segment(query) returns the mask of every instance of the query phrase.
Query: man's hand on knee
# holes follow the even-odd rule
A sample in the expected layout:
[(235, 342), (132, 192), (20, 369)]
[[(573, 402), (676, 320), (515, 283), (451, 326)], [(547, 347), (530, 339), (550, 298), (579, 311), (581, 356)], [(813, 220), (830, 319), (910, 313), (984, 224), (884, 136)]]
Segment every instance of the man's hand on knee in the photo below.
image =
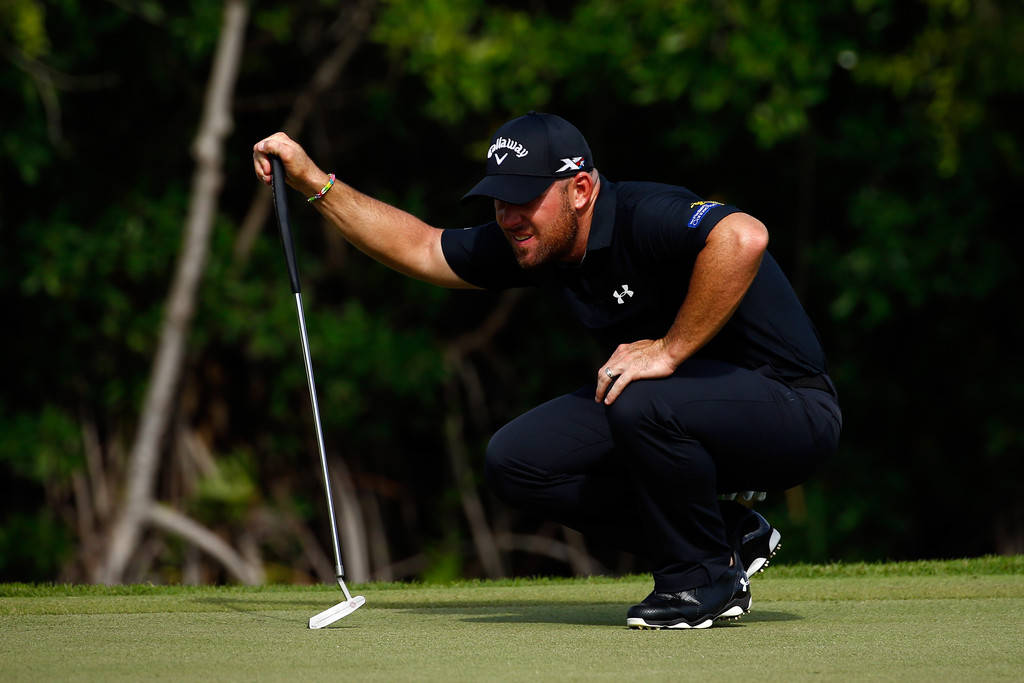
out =
[(635, 379), (650, 379), (668, 377), (674, 372), (677, 366), (667, 349), (664, 339), (654, 340), (649, 339), (620, 345), (597, 373), (597, 386), (595, 401), (611, 405), (628, 384)]

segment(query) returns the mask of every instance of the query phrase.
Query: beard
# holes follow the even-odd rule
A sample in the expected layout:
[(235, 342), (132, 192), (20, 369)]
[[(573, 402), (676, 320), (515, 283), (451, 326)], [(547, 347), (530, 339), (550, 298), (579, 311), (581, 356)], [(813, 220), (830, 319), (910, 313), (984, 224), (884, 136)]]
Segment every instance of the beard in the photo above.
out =
[(555, 261), (561, 260), (572, 252), (578, 235), (579, 225), (578, 217), (570, 204), (568, 196), (568, 184), (562, 187), (560, 195), (561, 200), (558, 214), (555, 220), (544, 232), (542, 239), (539, 233), (535, 239), (537, 243), (532, 253), (524, 253), (514, 250), (516, 259), (519, 266), (524, 269), (534, 269)]

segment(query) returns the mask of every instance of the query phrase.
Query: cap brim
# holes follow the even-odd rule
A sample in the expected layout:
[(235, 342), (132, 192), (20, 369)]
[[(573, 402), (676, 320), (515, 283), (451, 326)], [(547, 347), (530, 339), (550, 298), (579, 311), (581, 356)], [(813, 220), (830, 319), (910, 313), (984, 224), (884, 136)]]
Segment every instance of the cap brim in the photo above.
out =
[(520, 205), (529, 203), (540, 195), (559, 178), (546, 177), (511, 175), (487, 175), (461, 198), (463, 202), (474, 197), (487, 197), (500, 200), (507, 203)]

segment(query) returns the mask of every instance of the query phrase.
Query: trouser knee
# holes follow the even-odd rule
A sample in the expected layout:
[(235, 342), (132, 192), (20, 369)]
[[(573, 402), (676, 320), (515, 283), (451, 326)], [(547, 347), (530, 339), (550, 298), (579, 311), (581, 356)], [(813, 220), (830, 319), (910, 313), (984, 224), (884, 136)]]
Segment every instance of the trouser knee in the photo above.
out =
[(606, 415), (611, 433), (618, 447), (634, 450), (646, 450), (640, 447), (646, 443), (663, 441), (666, 433), (679, 431), (670, 409), (660, 398), (652, 385), (644, 382), (638, 382), (630, 385), (619, 395), (615, 402), (606, 408)]
[(508, 503), (514, 503), (516, 498), (514, 494), (515, 487), (513, 483), (513, 469), (512, 464), (515, 453), (514, 445), (503, 430), (499, 430), (490, 440), (485, 452), (484, 479), (489, 488), (500, 498)]
[(615, 402), (605, 408), (610, 429), (617, 442), (627, 441), (631, 439), (640, 425), (650, 421), (653, 408), (650, 397), (641, 386), (635, 384), (627, 387), (618, 397)]
[(608, 422), (617, 446), (629, 452), (627, 460), (640, 470), (648, 481), (678, 486), (685, 482), (685, 490), (695, 492), (714, 485), (715, 471), (713, 460), (695, 435), (691, 434), (660, 396), (656, 382), (638, 382), (629, 385), (607, 410)]

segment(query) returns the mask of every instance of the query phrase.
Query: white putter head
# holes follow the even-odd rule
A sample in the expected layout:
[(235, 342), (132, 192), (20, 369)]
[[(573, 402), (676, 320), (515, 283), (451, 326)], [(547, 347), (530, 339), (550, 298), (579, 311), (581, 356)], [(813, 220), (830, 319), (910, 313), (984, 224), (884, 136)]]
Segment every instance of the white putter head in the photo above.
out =
[(343, 581), (339, 576), (338, 581), (345, 595), (346, 600), (322, 612), (315, 615), (309, 619), (309, 629), (320, 629), (345, 617), (363, 605), (366, 601), (364, 596), (351, 596)]

